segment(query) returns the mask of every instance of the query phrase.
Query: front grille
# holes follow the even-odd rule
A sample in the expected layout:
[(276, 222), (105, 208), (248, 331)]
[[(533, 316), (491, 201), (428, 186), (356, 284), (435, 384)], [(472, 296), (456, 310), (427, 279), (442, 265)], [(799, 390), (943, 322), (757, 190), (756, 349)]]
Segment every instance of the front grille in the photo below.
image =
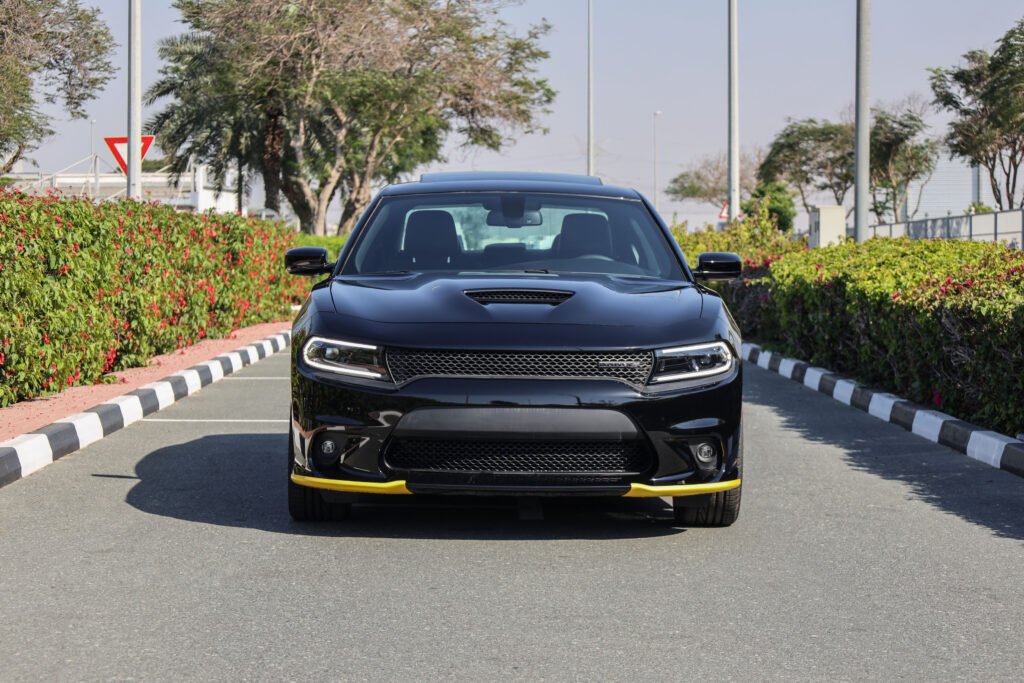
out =
[(484, 305), (497, 303), (518, 304), (538, 304), (557, 305), (572, 297), (574, 293), (569, 291), (526, 289), (515, 290), (510, 289), (502, 290), (469, 290), (465, 291), (466, 296)]
[(401, 439), (393, 441), (386, 450), (385, 461), (389, 468), (403, 472), (428, 472), (433, 473), (514, 475), (518, 474), (571, 475), (582, 482), (605, 481), (608, 477), (619, 478), (635, 476), (647, 471), (653, 464), (650, 452), (641, 441), (489, 441), (410, 439)]
[(612, 379), (640, 387), (645, 384), (652, 370), (654, 359), (653, 352), (526, 352), (429, 350), (390, 348), (387, 352), (387, 363), (393, 379), (399, 383), (420, 377), (501, 377)]

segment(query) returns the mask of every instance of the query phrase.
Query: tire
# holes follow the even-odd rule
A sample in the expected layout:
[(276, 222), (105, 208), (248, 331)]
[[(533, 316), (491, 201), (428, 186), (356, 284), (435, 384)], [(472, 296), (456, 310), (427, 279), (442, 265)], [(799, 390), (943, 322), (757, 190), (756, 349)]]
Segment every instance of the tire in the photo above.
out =
[[(697, 497), (698, 501), (687, 497), (673, 497), (673, 515), (676, 523), (683, 526), (700, 527), (729, 527), (737, 520), (740, 511), (742, 484), (738, 488)], [(743, 441), (743, 431), (741, 426), (739, 433), (738, 454), (735, 472), (736, 476), (742, 478), (744, 448)]]
[(686, 497), (673, 498), (673, 511), (675, 522), (681, 526), (704, 527), (726, 527), (732, 525), (739, 516), (742, 485), (737, 488), (708, 495), (707, 500), (702, 504), (695, 506), (687, 506)]
[(351, 511), (351, 503), (328, 503), (318, 490), (296, 484), (290, 478), (294, 463), (292, 451), (292, 433), (290, 429), (288, 448), (288, 475), (287, 488), (288, 510), (293, 520), (301, 522), (318, 522), (341, 521), (349, 518)]

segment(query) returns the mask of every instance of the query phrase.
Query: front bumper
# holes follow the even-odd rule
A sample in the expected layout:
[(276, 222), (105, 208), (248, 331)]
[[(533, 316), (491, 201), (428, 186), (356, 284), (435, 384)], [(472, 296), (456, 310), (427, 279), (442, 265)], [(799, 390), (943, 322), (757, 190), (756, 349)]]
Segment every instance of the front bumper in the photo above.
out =
[[(704, 495), (740, 486), (742, 459), (740, 440), (742, 368), (739, 364), (726, 376), (713, 383), (648, 394), (618, 382), (598, 380), (487, 379), (424, 378), (393, 389), (351, 381), (304, 366), (297, 358), (292, 370), (292, 483), (338, 494), (456, 494), (597, 495), (639, 497)], [(604, 444), (627, 446), (645, 457), (644, 465), (617, 476), (594, 476), (588, 471), (553, 471), (549, 469), (497, 473), (484, 467), (472, 471), (425, 471), (396, 465), (395, 455), (402, 443), (443, 444), (434, 449), (443, 455), (451, 444), (475, 457), (475, 445), (505, 444), (510, 441), (551, 445)], [(712, 466), (697, 461), (692, 448), (702, 442), (714, 443), (719, 452)], [(324, 464), (319, 450), (326, 438), (337, 444), (340, 462)]]
[[(356, 494), (411, 495), (415, 493), (407, 487), (407, 481), (399, 480), (384, 482), (369, 482), (306, 476), (292, 473), (291, 481), (297, 485), (329, 491)], [(636, 483), (631, 483), (626, 491), (620, 494), (624, 497), (646, 498), (653, 497), (677, 497), (703, 495), (739, 488), (742, 481), (738, 478), (725, 481), (706, 483), (654, 486)]]

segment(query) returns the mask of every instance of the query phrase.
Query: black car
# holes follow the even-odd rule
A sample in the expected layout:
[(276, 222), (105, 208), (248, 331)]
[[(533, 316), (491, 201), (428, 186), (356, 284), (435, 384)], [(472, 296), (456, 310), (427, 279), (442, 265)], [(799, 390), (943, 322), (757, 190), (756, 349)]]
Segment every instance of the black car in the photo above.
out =
[(453, 494), (672, 497), (676, 521), (690, 525), (727, 526), (736, 520), (740, 507), (742, 456), (740, 332), (719, 295), (698, 281), (735, 278), (742, 264), (734, 253), (704, 253), (694, 271), (652, 206), (634, 190), (607, 186), (595, 177), (525, 173), (425, 174), (419, 182), (387, 186), (364, 212), (336, 263), (328, 263), (326, 249), (305, 246), (287, 251), (289, 273), (330, 276), (314, 286), (294, 322), (288, 496), (290, 514), (297, 520), (344, 519), (357, 495)]

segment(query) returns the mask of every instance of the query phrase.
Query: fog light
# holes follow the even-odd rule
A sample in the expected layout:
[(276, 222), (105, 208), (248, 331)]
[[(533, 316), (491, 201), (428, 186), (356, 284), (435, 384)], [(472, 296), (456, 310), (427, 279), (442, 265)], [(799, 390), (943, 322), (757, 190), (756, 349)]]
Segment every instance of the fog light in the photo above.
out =
[(329, 469), (337, 467), (339, 463), (339, 452), (338, 445), (333, 439), (325, 438), (313, 444), (311, 455), (314, 462), (318, 468), (325, 468)]
[(693, 451), (695, 456), (701, 464), (709, 464), (714, 462), (716, 458), (716, 449), (712, 444), (705, 442), (697, 444)]

